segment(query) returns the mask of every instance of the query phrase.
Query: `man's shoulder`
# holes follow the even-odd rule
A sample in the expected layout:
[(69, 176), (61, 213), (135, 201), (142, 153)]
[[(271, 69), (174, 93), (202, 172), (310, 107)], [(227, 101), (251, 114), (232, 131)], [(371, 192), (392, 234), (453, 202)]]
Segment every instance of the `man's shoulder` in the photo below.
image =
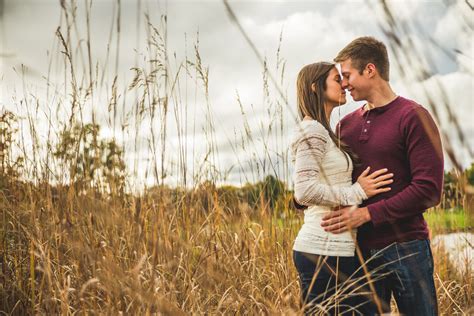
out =
[(399, 107), (399, 113), (394, 115), (394, 117), (398, 117), (399, 125), (401, 129), (408, 129), (415, 128), (418, 126), (422, 126), (425, 128), (429, 127), (432, 128), (436, 128), (436, 124), (434, 118), (430, 112), (423, 106), (415, 101), (406, 98), (402, 98), (400, 102), (404, 103)]
[(423, 106), (417, 102), (413, 100), (407, 98), (401, 97), (399, 97), (400, 106), (398, 108), (401, 113), (400, 113), (402, 118), (407, 118), (413, 116), (418, 116), (421, 114), (427, 115), (431, 116), (428, 110)]
[(398, 107), (398, 109), (404, 113), (407, 113), (415, 111), (415, 112), (421, 110), (426, 110), (422, 105), (415, 101), (404, 97), (399, 96), (398, 100), (397, 100), (401, 106)]

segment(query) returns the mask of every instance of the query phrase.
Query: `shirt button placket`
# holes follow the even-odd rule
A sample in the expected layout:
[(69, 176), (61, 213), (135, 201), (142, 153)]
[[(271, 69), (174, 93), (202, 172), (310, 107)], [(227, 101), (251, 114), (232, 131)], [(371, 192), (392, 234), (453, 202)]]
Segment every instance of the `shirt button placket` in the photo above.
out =
[(368, 114), (367, 117), (364, 119), (363, 124), (364, 124), (362, 130), (361, 134), (359, 138), (360, 141), (366, 141), (369, 139), (369, 135), (370, 129), (371, 121), (368, 117)]

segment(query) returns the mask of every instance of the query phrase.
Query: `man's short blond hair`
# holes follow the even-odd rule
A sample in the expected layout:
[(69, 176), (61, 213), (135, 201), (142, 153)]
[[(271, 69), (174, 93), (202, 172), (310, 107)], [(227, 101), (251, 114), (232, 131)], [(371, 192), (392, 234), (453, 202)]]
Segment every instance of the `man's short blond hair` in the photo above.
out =
[(389, 62), (387, 49), (384, 43), (372, 37), (359, 37), (351, 42), (339, 52), (334, 61), (338, 63), (351, 59), (352, 65), (354, 68), (358, 69), (361, 74), (368, 63), (374, 64), (383, 80), (389, 81)]

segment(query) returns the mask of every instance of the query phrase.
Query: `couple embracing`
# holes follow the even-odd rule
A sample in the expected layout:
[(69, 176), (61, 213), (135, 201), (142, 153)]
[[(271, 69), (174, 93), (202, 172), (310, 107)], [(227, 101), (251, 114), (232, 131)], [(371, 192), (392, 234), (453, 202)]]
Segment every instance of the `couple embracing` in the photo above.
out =
[[(299, 277), (305, 313), (373, 315), (390, 312), (390, 301), (393, 294), (400, 313), (408, 315), (437, 315), (436, 292), (433, 277), (433, 259), (430, 246), (428, 228), (422, 213), (440, 202), (443, 179), (443, 156), (439, 132), (430, 114), (419, 104), (395, 94), (389, 83), (389, 61), (386, 46), (373, 37), (361, 37), (354, 40), (341, 50), (334, 60), (337, 64), (321, 62), (302, 67), (297, 80), (297, 104), (300, 118), (291, 147), (295, 169), (294, 177), (295, 189), (294, 198), (297, 208), (304, 209), (304, 222), (294, 243), (293, 258)], [(333, 132), (329, 123), (332, 110), (346, 102), (346, 90), (357, 101), (366, 101), (365, 105), (344, 117)]]

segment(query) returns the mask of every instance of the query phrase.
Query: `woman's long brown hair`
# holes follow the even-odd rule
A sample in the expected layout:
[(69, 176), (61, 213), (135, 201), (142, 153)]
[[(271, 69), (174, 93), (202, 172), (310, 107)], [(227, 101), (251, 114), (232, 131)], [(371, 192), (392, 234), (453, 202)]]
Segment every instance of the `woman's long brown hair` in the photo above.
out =
[[(325, 108), (326, 99), (325, 94), (327, 87), (326, 83), (330, 70), (336, 66), (334, 64), (326, 62), (319, 62), (304, 66), (300, 71), (297, 78), (297, 97), (298, 113), (301, 120), (306, 116), (308, 116), (317, 121), (326, 128), (332, 141), (339, 147), (341, 151), (349, 156), (355, 163), (358, 159), (348, 146), (340, 141), (330, 127), (330, 123), (326, 115)], [(315, 85), (316, 91), (311, 90), (313, 82)]]

